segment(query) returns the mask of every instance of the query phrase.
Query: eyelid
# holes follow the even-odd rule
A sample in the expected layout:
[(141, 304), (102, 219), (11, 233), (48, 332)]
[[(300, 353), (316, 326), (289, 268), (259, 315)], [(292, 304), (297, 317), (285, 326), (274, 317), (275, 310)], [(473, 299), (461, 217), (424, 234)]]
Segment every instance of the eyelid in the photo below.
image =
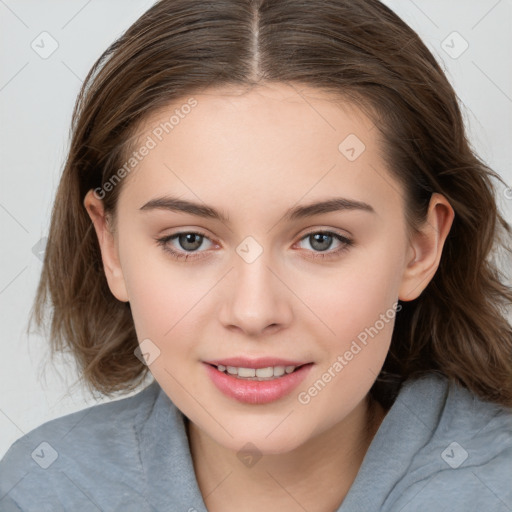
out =
[(320, 226), (320, 227), (307, 228), (298, 232), (295, 238), (299, 238), (300, 240), (307, 236), (318, 233), (324, 233), (335, 234), (339, 236), (348, 240), (352, 239), (353, 235), (346, 230), (341, 230), (338, 228), (329, 227), (325, 226), (324, 227)]
[[(211, 239), (212, 238), (205, 233), (199, 230), (191, 229), (189, 230), (182, 230), (159, 237), (155, 238), (158, 242), (165, 243), (165, 241), (169, 241), (178, 239), (180, 235), (194, 234), (199, 236), (203, 238), (204, 240), (208, 240), (212, 245), (219, 245)], [(201, 252), (206, 252), (204, 251), (196, 251), (188, 252), (181, 250), (181, 252), (192, 255), (193, 254), (197, 254)]]
[(339, 233), (335, 230), (331, 229), (315, 229), (310, 231), (309, 231), (299, 238), (295, 245), (307, 239), (314, 234), (320, 234), (329, 235), (339, 242), (341, 245), (335, 249), (330, 248), (324, 251), (317, 251), (306, 249), (305, 250), (308, 254), (307, 258), (315, 260), (316, 259), (326, 260), (338, 258), (351, 247), (355, 244), (353, 239)]

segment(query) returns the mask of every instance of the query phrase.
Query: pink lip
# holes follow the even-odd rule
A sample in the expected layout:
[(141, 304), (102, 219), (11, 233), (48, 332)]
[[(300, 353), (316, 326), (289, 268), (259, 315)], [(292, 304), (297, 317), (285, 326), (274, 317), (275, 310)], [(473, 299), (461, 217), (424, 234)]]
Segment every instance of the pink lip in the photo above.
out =
[[(291, 373), (275, 379), (266, 381), (246, 380), (221, 372), (215, 367), (208, 363), (204, 363), (205, 368), (214, 385), (223, 393), (227, 396), (243, 403), (254, 404), (266, 404), (277, 400), (287, 395), (304, 380), (312, 367), (313, 363), (304, 364)], [(238, 360), (239, 364), (229, 364), (229, 366), (237, 366), (253, 368), (262, 368), (270, 366), (298, 366), (292, 362), (280, 360), (280, 363), (268, 364), (268, 358), (264, 364), (261, 360), (253, 361), (249, 364), (247, 360), (240, 364), (240, 359), (227, 359), (226, 361), (230, 363)], [(224, 364), (224, 362), (220, 362), (217, 364)], [(257, 364), (260, 366), (253, 366)]]
[(307, 362), (280, 359), (271, 357), (266, 357), (251, 359), (244, 357), (234, 357), (230, 358), (217, 360), (205, 361), (208, 364), (216, 366), (220, 365), (238, 367), (259, 369), (262, 368), (280, 366), (295, 366), (295, 367), (307, 364)]

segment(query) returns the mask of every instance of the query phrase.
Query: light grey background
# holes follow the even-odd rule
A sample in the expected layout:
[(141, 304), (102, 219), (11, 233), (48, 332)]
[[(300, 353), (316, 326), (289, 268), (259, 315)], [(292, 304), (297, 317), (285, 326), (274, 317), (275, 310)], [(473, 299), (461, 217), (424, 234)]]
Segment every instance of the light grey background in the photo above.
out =
[[(106, 400), (89, 397), (76, 387), (70, 388), (77, 377), (64, 362), (55, 366), (47, 365), (47, 341), (39, 336), (26, 336), (25, 331), (41, 268), (38, 251), (40, 239), (47, 235), (52, 204), (69, 141), (68, 137), (72, 108), (81, 84), (91, 66), (104, 49), (146, 10), (153, 4), (153, 0), (45, 0), (0, 0), (0, 177), (0, 226), (2, 241), (0, 268), (0, 309), (1, 313), (0, 346), (0, 458), (15, 440), (44, 422)], [(462, 102), (470, 139), (481, 157), (512, 186), (512, 0), (384, 0), (388, 5), (416, 30), (441, 63)], [(500, 189), (500, 205), (512, 223), (512, 190)], [(40, 53), (51, 50), (52, 38), (59, 46), (48, 58), (41, 58)]]

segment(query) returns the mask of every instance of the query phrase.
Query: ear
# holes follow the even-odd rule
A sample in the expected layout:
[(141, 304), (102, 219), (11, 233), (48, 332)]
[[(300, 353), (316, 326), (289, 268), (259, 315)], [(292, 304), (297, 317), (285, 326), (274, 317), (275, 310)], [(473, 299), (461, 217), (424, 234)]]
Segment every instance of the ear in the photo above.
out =
[(98, 239), (105, 273), (109, 287), (113, 295), (119, 300), (123, 302), (128, 302), (128, 295), (119, 258), (117, 244), (109, 222), (110, 219), (105, 214), (102, 200), (95, 195), (92, 188), (86, 195), (84, 201), (84, 205), (93, 223)]
[(403, 301), (410, 301), (416, 299), (427, 286), (437, 271), (445, 241), (451, 228), (454, 217), (454, 211), (447, 199), (440, 194), (434, 193), (431, 198), (426, 219), (418, 234), (413, 235), (408, 252), (409, 258), (403, 276), (398, 298)]

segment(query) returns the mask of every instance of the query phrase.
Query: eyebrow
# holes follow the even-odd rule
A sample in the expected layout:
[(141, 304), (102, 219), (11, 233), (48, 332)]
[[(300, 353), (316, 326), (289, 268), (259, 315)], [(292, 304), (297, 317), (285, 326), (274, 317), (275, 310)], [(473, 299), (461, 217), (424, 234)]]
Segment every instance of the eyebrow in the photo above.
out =
[[(355, 210), (364, 211), (375, 214), (376, 213), (373, 207), (365, 202), (338, 197), (328, 199), (294, 207), (287, 210), (283, 217), (286, 220), (291, 221), (326, 213), (338, 211), (351, 211)], [(212, 207), (207, 205), (181, 199), (171, 196), (163, 196), (152, 199), (145, 204), (139, 209), (143, 211), (160, 210), (166, 210), (191, 214), (196, 216), (218, 220), (224, 223), (229, 223), (229, 217)]]

